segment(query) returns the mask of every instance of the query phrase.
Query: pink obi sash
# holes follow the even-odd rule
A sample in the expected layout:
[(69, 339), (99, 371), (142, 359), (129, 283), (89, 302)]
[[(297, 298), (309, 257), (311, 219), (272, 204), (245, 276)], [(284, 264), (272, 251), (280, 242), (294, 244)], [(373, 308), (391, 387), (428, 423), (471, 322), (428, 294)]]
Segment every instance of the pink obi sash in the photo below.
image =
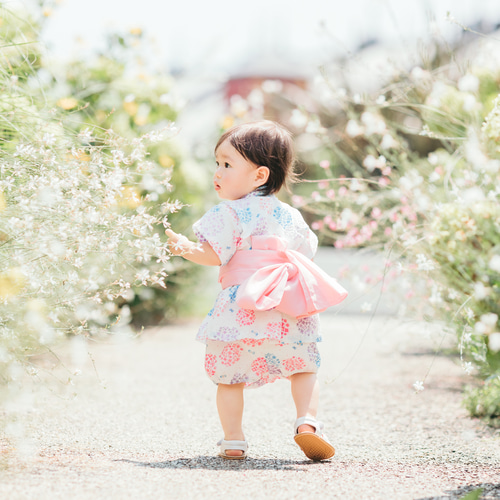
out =
[(219, 280), (223, 289), (240, 284), (236, 297), (239, 308), (263, 311), (275, 308), (282, 313), (297, 318), (306, 317), (323, 311), (329, 307), (339, 303), (347, 297), (348, 293), (341, 285), (300, 252), (288, 249), (285, 241), (275, 236), (252, 236), (252, 250), (238, 250), (226, 265), (220, 267)]

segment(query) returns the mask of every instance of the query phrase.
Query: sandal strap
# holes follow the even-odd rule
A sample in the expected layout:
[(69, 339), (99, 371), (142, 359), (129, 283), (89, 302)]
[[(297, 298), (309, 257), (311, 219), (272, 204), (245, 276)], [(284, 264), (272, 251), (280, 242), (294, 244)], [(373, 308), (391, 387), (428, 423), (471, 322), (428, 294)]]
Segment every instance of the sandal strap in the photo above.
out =
[(239, 450), (245, 452), (248, 450), (248, 445), (247, 441), (231, 440), (226, 440), (222, 439), (216, 444), (221, 447), (221, 451), (225, 452), (227, 450)]
[(295, 432), (295, 434), (298, 434), (298, 427), (302, 425), (309, 425), (315, 428), (315, 434), (322, 436), (324, 427), (324, 424), (313, 417), (309, 416), (304, 416), (306, 417), (301, 417), (296, 420), (294, 428)]

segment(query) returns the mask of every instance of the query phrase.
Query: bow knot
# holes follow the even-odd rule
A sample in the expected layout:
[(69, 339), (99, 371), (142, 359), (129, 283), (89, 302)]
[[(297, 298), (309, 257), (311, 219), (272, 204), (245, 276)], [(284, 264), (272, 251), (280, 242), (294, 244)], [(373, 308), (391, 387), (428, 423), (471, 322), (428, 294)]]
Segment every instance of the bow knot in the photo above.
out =
[(285, 314), (298, 318), (309, 316), (322, 311), (344, 300), (347, 296), (347, 291), (309, 259), (299, 252), (286, 249), (286, 241), (274, 236), (252, 236), (252, 250), (238, 250), (226, 265), (221, 267), (219, 280), (224, 288), (235, 285), (240, 285), (236, 297), (237, 304), (242, 308), (263, 311), (275, 308)]

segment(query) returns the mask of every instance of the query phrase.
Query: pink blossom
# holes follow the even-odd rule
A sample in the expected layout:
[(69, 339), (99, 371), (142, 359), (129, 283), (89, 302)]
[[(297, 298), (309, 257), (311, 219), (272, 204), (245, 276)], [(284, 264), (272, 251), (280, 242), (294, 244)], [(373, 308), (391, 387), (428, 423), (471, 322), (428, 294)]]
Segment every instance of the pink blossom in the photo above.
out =
[(369, 222), (369, 225), (371, 229), (376, 230), (378, 227), (378, 223), (375, 221), (373, 220)]
[(377, 218), (381, 217), (382, 213), (382, 212), (379, 207), (374, 207), (371, 213), (371, 215), (373, 218)]
[(294, 195), (293, 197), (292, 195), (292, 202), (294, 206), (299, 207), (303, 205), (304, 205), (304, 201), (303, 197), (298, 195)]
[(384, 235), (386, 236), (390, 236), (392, 233), (392, 228), (388, 227), (386, 227), (384, 231)]
[(379, 179), (379, 184), (381, 187), (385, 187), (389, 185), (390, 184), (390, 180), (386, 177), (383, 177)]
[(327, 191), (326, 196), (331, 199), (334, 199), (335, 197), (335, 191), (332, 189), (331, 189)]
[(330, 215), (328, 215), (324, 217), (323, 222), (328, 225), (332, 223), (333, 221), (333, 220)]
[(321, 181), (318, 183), (318, 187), (321, 189), (327, 189), (329, 186), (329, 182), (327, 181)]
[(386, 176), (390, 175), (392, 171), (391, 167), (387, 166), (382, 169), (382, 174)]
[(347, 192), (348, 191), (346, 187), (344, 186), (340, 187), (340, 188), (338, 192), (339, 196), (344, 196)]
[(336, 242), (335, 240), (334, 246), (335, 248), (339, 248), (339, 249), (344, 247), (344, 245), (343, 241), (339, 240), (337, 240)]
[(312, 223), (311, 226), (313, 230), (321, 230), (323, 226), (323, 221), (319, 220)]
[(312, 199), (315, 201), (319, 201), (319, 200), (321, 197), (319, 193), (320, 192), (314, 191), (311, 195)]
[(335, 231), (337, 229), (337, 225), (336, 223), (332, 221), (328, 226), (330, 230)]
[(365, 237), (366, 239), (370, 239), (372, 237), (373, 233), (370, 227), (368, 226), (363, 226), (361, 230), (361, 235)]
[(319, 166), (324, 169), (328, 169), (330, 166), (330, 162), (327, 160), (323, 160), (319, 162)]

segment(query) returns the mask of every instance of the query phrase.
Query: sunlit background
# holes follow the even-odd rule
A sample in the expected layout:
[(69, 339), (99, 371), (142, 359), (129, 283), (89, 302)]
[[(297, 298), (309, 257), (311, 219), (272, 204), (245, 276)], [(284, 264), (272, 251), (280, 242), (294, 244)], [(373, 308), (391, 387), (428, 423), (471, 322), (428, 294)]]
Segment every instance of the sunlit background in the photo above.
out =
[[(450, 44), (463, 36), (465, 27), (485, 33), (493, 32), (500, 21), (500, 2), (493, 0), (472, 1), (465, 0), (354, 0), (349, 2), (322, 0), (255, 0), (248, 2), (225, 0), (189, 0), (181, 2), (146, 0), (139, 2), (111, 0), (57, 0), (51, 4), (46, 3), (42, 38), (54, 60), (83, 59), (106, 49), (106, 37), (111, 33), (140, 32), (147, 43), (146, 53), (142, 54), (144, 65), (175, 76), (177, 81), (175, 95), (184, 111), (180, 119), (184, 135), (180, 138), (190, 143), (203, 141), (209, 130), (219, 118), (224, 106), (221, 91), (227, 81), (240, 77), (287, 78), (304, 80), (310, 84), (320, 77), (320, 69), (327, 70), (334, 85), (347, 86), (355, 92), (373, 91), (381, 86), (389, 75), (388, 64), (401, 65), (406, 71), (426, 57), (427, 45), (431, 39)], [(339, 69), (343, 75), (339, 81)]]
[[(192, 238), (192, 223), (218, 201), (211, 181), (214, 169), (213, 147), (222, 131), (236, 123), (265, 118), (282, 122), (293, 134), (302, 181), (278, 194), (300, 211), (321, 242), (315, 260), (344, 285), (350, 294), (335, 314), (393, 314), (405, 321), (427, 319), (457, 336), (452, 347), (466, 375), (477, 375), (483, 384), (465, 395), (467, 411), (499, 426), (500, 400), (500, 8), (499, 0), (433, 0), (271, 1), (194, 1), (21, 0), (2, 2), (0, 84), (2, 89), (0, 195), (0, 379), (15, 381), (21, 365), (38, 377), (33, 357), (71, 336), (123, 335), (133, 338), (142, 327), (165, 324), (179, 317), (204, 316), (210, 309), (218, 284), (201, 267), (171, 256), (164, 232), (169, 227)], [(412, 385), (418, 393), (427, 385), (425, 377)], [(6, 385), (9, 398), (18, 394), (17, 384)]]

